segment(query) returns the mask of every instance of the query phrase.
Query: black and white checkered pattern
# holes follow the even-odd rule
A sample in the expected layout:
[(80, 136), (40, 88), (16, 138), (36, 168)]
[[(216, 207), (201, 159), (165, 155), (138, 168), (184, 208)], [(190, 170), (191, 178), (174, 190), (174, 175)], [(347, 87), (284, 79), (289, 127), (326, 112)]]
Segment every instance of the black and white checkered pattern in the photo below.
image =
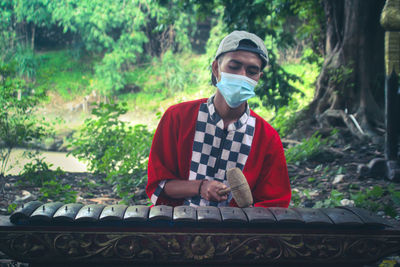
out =
[[(237, 122), (230, 124), (225, 131), (223, 121), (215, 110), (212, 97), (205, 103), (201, 105), (197, 119), (189, 177), (189, 180), (200, 180), (204, 179), (211, 180), (215, 180), (225, 183), (228, 187), (225, 174), (228, 169), (236, 167), (243, 169), (250, 152), (252, 142), (255, 128), (255, 118), (250, 116), (250, 111), (248, 107), (246, 111)], [(230, 194), (227, 201), (222, 203), (210, 202), (197, 196), (186, 200), (185, 204), (193, 206), (203, 206), (207, 205), (214, 206), (227, 206), (232, 198)]]
[[(197, 119), (189, 177), (189, 180), (200, 180), (204, 179), (221, 181), (228, 186), (225, 174), (228, 169), (236, 167), (243, 169), (249, 155), (251, 147), (256, 123), (256, 119), (250, 115), (250, 111), (248, 107), (243, 115), (242, 115), (237, 122), (230, 124), (225, 131), (223, 121), (215, 110), (213, 103), (214, 95), (205, 103), (201, 104)], [(192, 206), (228, 206), (232, 197), (230, 193), (227, 201), (219, 203), (215, 202), (210, 202), (198, 196), (193, 197), (185, 200), (184, 204)], [(154, 205), (165, 184), (165, 181), (161, 181), (151, 199)]]

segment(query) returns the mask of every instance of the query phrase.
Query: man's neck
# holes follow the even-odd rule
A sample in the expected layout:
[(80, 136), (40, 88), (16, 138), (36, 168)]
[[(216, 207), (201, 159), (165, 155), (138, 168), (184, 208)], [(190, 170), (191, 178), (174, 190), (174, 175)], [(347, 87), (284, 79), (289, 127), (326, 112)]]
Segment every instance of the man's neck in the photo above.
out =
[(224, 128), (225, 130), (228, 126), (230, 124), (237, 121), (242, 115), (245, 112), (246, 108), (246, 102), (240, 105), (239, 107), (235, 108), (230, 108), (227, 104), (222, 95), (217, 91), (217, 92), (214, 98), (214, 104), (216, 112), (217, 112), (222, 119), (224, 123)]

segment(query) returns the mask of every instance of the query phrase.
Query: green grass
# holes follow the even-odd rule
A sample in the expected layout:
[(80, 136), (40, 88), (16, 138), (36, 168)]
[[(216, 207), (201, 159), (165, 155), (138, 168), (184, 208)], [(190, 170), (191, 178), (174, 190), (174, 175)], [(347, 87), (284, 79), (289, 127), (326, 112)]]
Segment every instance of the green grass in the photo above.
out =
[(44, 53), (37, 55), (39, 62), (39, 66), (36, 72), (36, 87), (39, 89), (53, 91), (57, 93), (64, 99), (71, 100), (78, 96), (84, 95), (90, 90), (89, 86), (93, 78), (92, 70), (93, 68), (93, 60), (88, 58), (76, 59), (66, 50), (62, 50), (58, 51), (53, 51)]

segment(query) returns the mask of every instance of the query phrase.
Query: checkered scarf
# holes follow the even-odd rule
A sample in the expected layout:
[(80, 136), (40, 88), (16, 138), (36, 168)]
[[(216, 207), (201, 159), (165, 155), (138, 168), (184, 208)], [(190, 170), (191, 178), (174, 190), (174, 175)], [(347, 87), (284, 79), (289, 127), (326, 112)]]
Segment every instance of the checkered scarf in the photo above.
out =
[[(229, 186), (226, 179), (226, 170), (237, 167), (243, 170), (251, 148), (255, 127), (256, 119), (250, 116), (250, 111), (248, 107), (243, 115), (235, 123), (231, 123), (225, 131), (224, 124), (222, 119), (215, 110), (213, 102), (214, 96), (205, 103), (201, 104), (197, 119), (189, 177), (189, 180), (201, 180), (203, 179), (219, 181)], [(229, 194), (227, 201), (219, 203), (202, 199), (199, 195), (185, 200), (184, 204), (192, 206), (228, 206), (233, 195)]]
[[(250, 110), (247, 105), (246, 111), (235, 123), (231, 123), (225, 131), (224, 124), (222, 119), (215, 110), (213, 102), (214, 95), (205, 103), (201, 104), (197, 118), (189, 177), (189, 180), (201, 180), (203, 179), (219, 181), (229, 186), (226, 179), (226, 170), (237, 167), (243, 170), (250, 151), (254, 133), (256, 121), (254, 117), (250, 116)], [(228, 206), (233, 195), (229, 194), (227, 201), (218, 203), (219, 202), (208, 201), (198, 196), (186, 199), (185, 198), (184, 205), (197, 206)], [(159, 195), (165, 186), (166, 180), (160, 182), (151, 199), (154, 204), (156, 203)]]

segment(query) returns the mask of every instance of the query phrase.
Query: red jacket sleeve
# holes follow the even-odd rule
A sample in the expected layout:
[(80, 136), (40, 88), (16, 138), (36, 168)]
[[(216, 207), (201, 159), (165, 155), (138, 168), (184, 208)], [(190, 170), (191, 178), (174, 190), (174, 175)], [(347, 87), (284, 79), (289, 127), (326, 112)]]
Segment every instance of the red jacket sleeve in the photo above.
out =
[[(146, 191), (149, 198), (151, 198), (160, 182), (164, 180), (175, 179), (188, 180), (196, 120), (200, 103), (207, 100), (197, 100), (183, 103), (172, 106), (166, 111), (159, 123), (153, 139), (149, 157), (148, 170), (148, 181)], [(173, 206), (182, 205), (183, 200), (177, 200), (169, 198), (162, 194), (160, 194), (155, 205), (168, 205)]]

